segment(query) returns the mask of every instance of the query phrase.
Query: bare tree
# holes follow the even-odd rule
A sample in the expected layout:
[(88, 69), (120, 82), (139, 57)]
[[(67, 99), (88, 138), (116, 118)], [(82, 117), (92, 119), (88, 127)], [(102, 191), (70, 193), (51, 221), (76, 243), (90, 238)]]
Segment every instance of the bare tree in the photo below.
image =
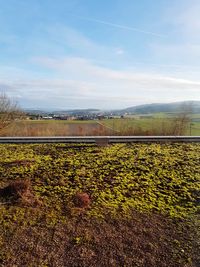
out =
[(184, 104), (181, 106), (177, 115), (173, 120), (173, 128), (172, 126), (173, 135), (184, 135), (189, 127), (189, 125), (191, 121), (191, 117), (193, 109), (192, 102), (188, 104)]
[(1, 93), (0, 96), (0, 130), (1, 130), (10, 124), (18, 118), (22, 117), (23, 116), (23, 112), (20, 109), (16, 102), (12, 101), (5, 93)]

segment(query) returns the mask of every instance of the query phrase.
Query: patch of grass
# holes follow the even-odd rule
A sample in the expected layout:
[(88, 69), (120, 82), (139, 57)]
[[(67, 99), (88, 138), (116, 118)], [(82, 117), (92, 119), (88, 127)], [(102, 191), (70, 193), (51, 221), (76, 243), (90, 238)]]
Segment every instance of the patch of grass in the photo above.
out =
[[(112, 129), (113, 133), (111, 134), (116, 135), (125, 135), (129, 136), (130, 135), (138, 136), (145, 135), (143, 136), (157, 135), (155, 136), (162, 135), (190, 135), (190, 126), (189, 121), (185, 121), (180, 118), (176, 118), (174, 117), (170, 118), (161, 114), (162, 115), (156, 114), (158, 115), (151, 118), (135, 118), (111, 119), (107, 119), (102, 121), (102, 124)], [(191, 135), (196, 135), (200, 134), (200, 131), (194, 131), (194, 126), (191, 130)]]
[(200, 122), (191, 122), (191, 126), (189, 125), (187, 130), (187, 134), (190, 135), (190, 132), (192, 136), (200, 136)]

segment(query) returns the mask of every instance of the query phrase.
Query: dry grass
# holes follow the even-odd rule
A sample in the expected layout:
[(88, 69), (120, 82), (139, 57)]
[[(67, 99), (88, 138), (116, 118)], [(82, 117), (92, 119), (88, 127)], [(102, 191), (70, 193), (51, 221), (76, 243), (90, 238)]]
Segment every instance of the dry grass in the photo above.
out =
[(110, 131), (103, 126), (97, 123), (92, 122), (92, 123), (88, 122), (82, 123), (64, 123), (55, 121), (43, 122), (37, 121), (39, 122), (32, 122), (23, 121), (19, 122), (16, 122), (1, 131), (0, 136), (74, 136), (105, 135), (109, 135)]
[(29, 180), (17, 180), (11, 182), (5, 187), (1, 189), (0, 190), (0, 197), (3, 202), (2, 203), (6, 202), (15, 203), (20, 203), (24, 205), (30, 205), (35, 206), (41, 204), (37, 198), (34, 195), (32, 191), (31, 184)]
[(116, 135), (137, 136), (164, 135), (162, 136), (171, 135), (185, 135), (188, 130), (189, 121), (187, 117), (178, 117), (176, 118), (160, 119), (156, 118), (144, 120), (120, 119), (110, 120), (99, 122), (89, 121), (82, 122), (52, 121), (21, 121), (15, 122), (2, 130), (1, 129), (0, 136), (97, 136)]

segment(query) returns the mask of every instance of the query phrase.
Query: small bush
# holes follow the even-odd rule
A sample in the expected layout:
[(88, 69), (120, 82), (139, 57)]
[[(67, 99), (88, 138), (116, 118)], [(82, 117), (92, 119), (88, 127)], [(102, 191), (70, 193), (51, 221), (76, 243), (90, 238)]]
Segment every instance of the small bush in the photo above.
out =
[(2, 197), (9, 200), (10, 201), (18, 202), (22, 204), (26, 204), (36, 206), (41, 204), (41, 202), (36, 198), (32, 192), (31, 185), (30, 181), (26, 180), (17, 180), (19, 181), (14, 181), (12, 182), (7, 186), (1, 189), (0, 190), (0, 197)]
[(83, 208), (87, 208), (89, 205), (91, 201), (89, 195), (86, 193), (77, 193), (74, 198), (74, 203), (76, 207)]
[(14, 181), (9, 184), (9, 185), (2, 189), (1, 190), (1, 196), (8, 197), (12, 197), (16, 199), (22, 198), (28, 192), (30, 188), (30, 182), (26, 180), (17, 180), (19, 181)]

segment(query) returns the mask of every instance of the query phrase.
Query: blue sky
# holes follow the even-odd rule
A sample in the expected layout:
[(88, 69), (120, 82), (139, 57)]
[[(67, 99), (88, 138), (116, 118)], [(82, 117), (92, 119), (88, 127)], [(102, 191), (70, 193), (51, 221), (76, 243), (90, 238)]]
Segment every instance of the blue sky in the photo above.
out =
[(200, 18), (200, 0), (194, 0), (106, 0), (97, 1), (91, 0), (56, 0), (0, 0), (0, 90), (16, 100), (22, 107), (51, 109), (96, 108), (105, 109), (122, 108), (140, 104), (160, 102), (171, 102), (187, 100), (200, 100)]

